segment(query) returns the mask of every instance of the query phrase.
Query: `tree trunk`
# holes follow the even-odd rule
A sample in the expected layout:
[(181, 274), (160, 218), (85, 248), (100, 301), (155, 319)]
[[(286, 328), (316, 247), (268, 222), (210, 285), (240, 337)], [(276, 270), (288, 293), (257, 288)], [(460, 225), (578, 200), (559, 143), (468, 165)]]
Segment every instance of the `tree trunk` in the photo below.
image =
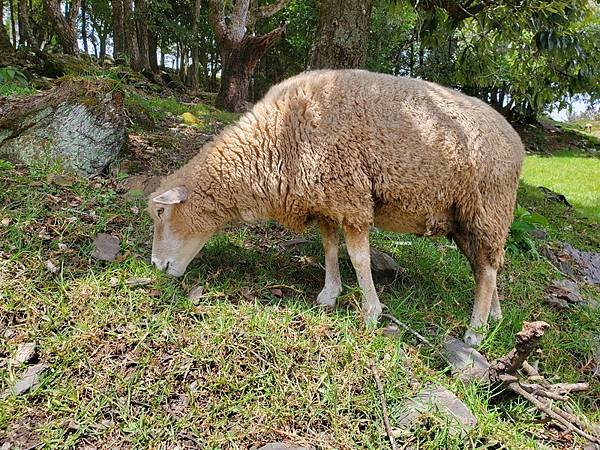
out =
[(29, 6), (27, 0), (18, 0), (18, 11), (19, 33), (19, 42), (21, 46), (29, 46), (33, 47), (38, 48), (38, 47), (31, 23), (30, 17)]
[(88, 53), (88, 38), (87, 34), (86, 7), (86, 0), (81, 0), (81, 32), (83, 47), (83, 49), (86, 54)]
[(148, 31), (148, 57), (150, 68), (153, 73), (158, 74), (160, 70), (159, 69), (157, 57), (158, 37), (156, 33), (152, 31)]
[(98, 57), (103, 59), (106, 55), (108, 32), (103, 32), (102, 34), (98, 33), (99, 47), (99, 52)]
[[(120, 59), (126, 52), (124, 24), (124, 17), (123, 4), (122, 0), (111, 0), (112, 10), (113, 34), (113, 58), (116, 60)], [(100, 52), (102, 55), (102, 50)]]
[(149, 59), (149, 44), (147, 19), (148, 21), (146, 0), (135, 0), (136, 17), (135, 18), (139, 48), (139, 60), (140, 70), (144, 71), (148, 73), (152, 71), (151, 70)]
[(13, 48), (4, 23), (4, 1), (0, 0), (0, 52), (12, 52)]
[(65, 18), (61, 12), (60, 7), (60, 0), (44, 0), (44, 5), (53, 29), (62, 48), (64, 53), (73, 55), (79, 52), (75, 26), (76, 19), (79, 11), (80, 4), (80, 0), (73, 0), (69, 5), (68, 13)]
[(198, 28), (200, 16), (201, 2), (200, 0), (195, 0), (194, 6), (194, 10), (192, 26), (192, 40), (191, 55), (192, 63), (191, 67), (190, 86), (194, 92), (198, 91), (199, 87), (199, 70), (198, 66), (199, 54), (199, 44), (200, 38), (198, 35)]
[(137, 37), (136, 26), (133, 14), (132, 4), (132, 0), (123, 0), (123, 7), (125, 30), (125, 37), (127, 53), (130, 59), (130, 67), (137, 71), (141, 71), (142, 68), (139, 53), (139, 49)]
[(319, 22), (316, 36), (311, 53), (310, 69), (316, 69), (329, 68), (333, 69), (350, 68), (360, 68), (364, 66), (367, 54), (371, 15), (373, 0), (321, 0), (320, 5)]
[(267, 50), (281, 38), (285, 32), (285, 27), (282, 26), (263, 36), (254, 36), (246, 35), (239, 46), (232, 48), (223, 63), (221, 79), (221, 87), (216, 99), (216, 106), (234, 112), (242, 112), (245, 108), (245, 102), (248, 97), (248, 92), (250, 80), (254, 70), (261, 57), (265, 54)]
[(9, 0), (10, 17), (11, 23), (12, 43), (14, 48), (18, 47), (17, 46), (17, 36), (16, 27), (15, 14), (14, 1), (16, 0)]

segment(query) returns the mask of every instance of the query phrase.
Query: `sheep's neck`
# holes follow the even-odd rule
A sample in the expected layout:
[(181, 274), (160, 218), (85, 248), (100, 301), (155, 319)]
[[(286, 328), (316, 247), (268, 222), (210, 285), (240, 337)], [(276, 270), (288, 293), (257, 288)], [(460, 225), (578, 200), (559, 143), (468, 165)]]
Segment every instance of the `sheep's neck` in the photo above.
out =
[(207, 171), (212, 179), (210, 184), (213, 198), (220, 200), (223, 211), (227, 211), (226, 221), (231, 220), (242, 220), (249, 223), (253, 223), (270, 218), (272, 210), (277, 207), (278, 192), (280, 184), (280, 175), (281, 167), (277, 166), (277, 161), (281, 161), (277, 154), (275, 146), (268, 133), (263, 132), (265, 125), (258, 124), (256, 120), (249, 120), (244, 116), (237, 125), (227, 130), (215, 140), (215, 147), (209, 159)]

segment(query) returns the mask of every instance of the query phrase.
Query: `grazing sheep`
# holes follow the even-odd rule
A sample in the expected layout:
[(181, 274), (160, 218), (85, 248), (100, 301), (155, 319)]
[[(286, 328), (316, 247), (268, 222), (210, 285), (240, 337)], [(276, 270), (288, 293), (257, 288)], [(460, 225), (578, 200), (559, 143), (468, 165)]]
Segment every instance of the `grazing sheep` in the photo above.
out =
[(591, 134), (592, 130), (592, 124), (590, 123), (586, 123), (584, 127), (586, 132), (587, 133)]
[(342, 288), (338, 263), (338, 231), (341, 227), (363, 295), (363, 318), (376, 322), (382, 311), (370, 270), (369, 229), (372, 225), (388, 230), (425, 236), (441, 235), (451, 237), (470, 262), (476, 281), (474, 309), (464, 341), (472, 345), (479, 345), (489, 315), (498, 320), (502, 315), (496, 288), (496, 273), (503, 263), (505, 240), (512, 220), (518, 180), (524, 152), (520, 138), (502, 116), (481, 101), (429, 82), (355, 70), (305, 72), (271, 88), (265, 98), (208, 144), (188, 164), (165, 179), (148, 204), (154, 222), (153, 265), (179, 277), (204, 244), (225, 223), (238, 219), (248, 222), (271, 218), (298, 232), (313, 220), (319, 223), (325, 254), (325, 285), (316, 302), (333, 307)]

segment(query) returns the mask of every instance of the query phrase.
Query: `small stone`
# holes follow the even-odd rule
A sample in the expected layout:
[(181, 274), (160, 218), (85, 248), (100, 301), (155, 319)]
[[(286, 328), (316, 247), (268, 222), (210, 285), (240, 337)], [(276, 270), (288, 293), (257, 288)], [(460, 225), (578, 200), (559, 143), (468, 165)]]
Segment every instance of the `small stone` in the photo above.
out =
[(109, 281), (109, 285), (112, 287), (115, 287), (119, 285), (119, 279), (116, 277), (111, 277)]
[(19, 345), (12, 361), (12, 366), (15, 367), (19, 366), (30, 361), (33, 357), (35, 355), (36, 347), (35, 343), (31, 342), (25, 343)]
[(108, 261), (114, 261), (120, 249), (120, 242), (118, 238), (108, 234), (102, 233), (98, 234), (94, 241), (94, 250), (92, 254), (92, 257), (99, 260)]
[(271, 288), (270, 291), (274, 296), (280, 298), (284, 296), (284, 294), (282, 290), (278, 288)]
[(11, 218), (7, 217), (4, 217), (0, 223), (2, 226), (7, 227), (11, 222)]
[(62, 251), (63, 251), (68, 249), (68, 246), (66, 244), (62, 243), (58, 243), (58, 249)]
[(453, 372), (458, 375), (461, 380), (466, 383), (473, 381), (489, 382), (489, 369), (490, 365), (488, 361), (483, 355), (473, 348), (468, 346), (462, 341), (451, 336), (447, 336), (444, 341), (443, 352), (446, 357), (453, 368)]
[(477, 419), (466, 406), (463, 402), (458, 399), (453, 393), (446, 389), (439, 386), (431, 385), (422, 390), (414, 397), (406, 402), (397, 417), (399, 418), (396, 424), (400, 429), (409, 430), (417, 424), (422, 416), (435, 414), (442, 417), (449, 433), (454, 436), (466, 437), (468, 431), (475, 427), (477, 423)]

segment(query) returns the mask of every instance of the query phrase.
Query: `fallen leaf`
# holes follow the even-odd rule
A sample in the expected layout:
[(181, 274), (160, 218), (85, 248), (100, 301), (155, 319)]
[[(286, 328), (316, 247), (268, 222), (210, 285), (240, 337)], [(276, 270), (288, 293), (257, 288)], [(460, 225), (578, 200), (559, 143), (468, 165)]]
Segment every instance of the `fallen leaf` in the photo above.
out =
[(192, 288), (188, 295), (189, 300), (190, 300), (195, 304), (202, 298), (203, 294), (203, 286), (197, 286), (193, 288)]
[(7, 226), (11, 223), (11, 219), (12, 218), (7, 217), (3, 218), (1, 222), (0, 222), (2, 226), (6, 227)]
[(1, 397), (5, 398), (11, 394), (18, 395), (26, 394), (25, 393), (39, 385), (41, 376), (49, 367), (45, 364), (36, 364), (36, 365), (29, 367), (21, 376), (19, 380), (12, 389), (10, 388), (4, 391)]
[(47, 177), (47, 182), (53, 184), (64, 187), (68, 187), (73, 185), (75, 181), (75, 177), (70, 176), (66, 175), (56, 174), (50, 173)]
[(152, 278), (138, 278), (134, 277), (126, 280), (125, 283), (126, 285), (131, 287), (140, 286), (144, 286), (149, 284), (152, 282)]
[(58, 243), (58, 249), (62, 251), (63, 251), (68, 249), (68, 246), (66, 244), (62, 243)]
[(28, 362), (32, 359), (35, 354), (36, 346), (32, 341), (28, 343), (24, 343), (19, 345), (12, 361), (12, 366), (17, 367), (23, 364)]
[(131, 207), (130, 209), (132, 213), (137, 215), (139, 212), (139, 208), (136, 206)]
[(280, 298), (284, 295), (282, 290), (278, 288), (271, 288), (270, 291), (273, 295)]
[(59, 270), (59, 268), (55, 266), (53, 262), (49, 260), (47, 260), (46, 263), (46, 267), (49, 271), (53, 273), (57, 273)]
[(92, 254), (92, 257), (99, 260), (108, 261), (114, 261), (120, 249), (120, 242), (118, 238), (108, 234), (102, 233), (98, 234), (94, 241), (94, 250)]
[(111, 277), (109, 281), (109, 285), (112, 287), (115, 287), (119, 285), (119, 279), (116, 277)]

